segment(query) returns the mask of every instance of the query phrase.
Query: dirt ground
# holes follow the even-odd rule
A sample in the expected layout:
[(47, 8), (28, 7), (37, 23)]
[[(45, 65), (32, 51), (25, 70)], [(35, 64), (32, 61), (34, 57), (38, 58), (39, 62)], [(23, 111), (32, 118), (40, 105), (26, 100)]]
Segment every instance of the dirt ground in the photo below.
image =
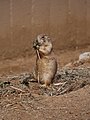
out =
[[(69, 75), (63, 76), (65, 74), (60, 75), (58, 79), (56, 75), (56, 77), (61, 83), (63, 79), (64, 79), (63, 83), (68, 81), (68, 79), (72, 81), (66, 83), (63, 87), (64, 91), (67, 88), (71, 88), (66, 91), (67, 92), (60, 91), (60, 93), (63, 92), (63, 94), (56, 94), (61, 88), (63, 86), (58, 86), (56, 89), (53, 85), (53, 90), (44, 90), (40, 87), (38, 83), (33, 83), (29, 81), (29, 88), (28, 86), (21, 83), (22, 82), (21, 77), (24, 80), (25, 75), (29, 74), (33, 70), (35, 62), (35, 56), (25, 56), (27, 57), (14, 58), (10, 60), (11, 59), (0, 61), (0, 120), (38, 120), (36, 119), (43, 120), (90, 120), (90, 63), (86, 63), (83, 65), (73, 69), (77, 71), (77, 70), (84, 70), (83, 72), (81, 71), (80, 75), (76, 72), (77, 75), (74, 74), (73, 71), (69, 74), (70, 71), (67, 70), (68, 74)], [(58, 62), (58, 66), (59, 70), (62, 69), (63, 66), (72, 61), (74, 61), (78, 59), (79, 54), (85, 51), (90, 51), (90, 46), (86, 46), (86, 47), (74, 50), (73, 49), (65, 50), (58, 50), (54, 51)], [(72, 72), (73, 74), (73, 79), (71, 79), (72, 75)], [(80, 76), (78, 77), (75, 76)], [(16, 87), (15, 89), (13, 88)]]

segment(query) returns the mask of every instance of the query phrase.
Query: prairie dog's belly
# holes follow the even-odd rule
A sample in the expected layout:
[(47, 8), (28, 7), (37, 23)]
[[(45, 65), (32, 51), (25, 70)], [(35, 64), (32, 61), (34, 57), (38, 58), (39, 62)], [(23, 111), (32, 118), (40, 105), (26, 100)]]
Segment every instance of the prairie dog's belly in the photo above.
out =
[(43, 59), (38, 59), (37, 62), (37, 66), (39, 77), (39, 79), (41, 83), (45, 83), (45, 81), (47, 81), (51, 83), (53, 79), (53, 77), (54, 77), (57, 70), (57, 64), (55, 59), (53, 58), (41, 58)]

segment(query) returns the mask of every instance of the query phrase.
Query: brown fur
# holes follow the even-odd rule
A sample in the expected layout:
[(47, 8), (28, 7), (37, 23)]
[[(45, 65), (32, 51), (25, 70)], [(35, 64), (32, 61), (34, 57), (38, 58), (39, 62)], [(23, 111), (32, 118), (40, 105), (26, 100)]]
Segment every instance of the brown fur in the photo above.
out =
[[(46, 35), (38, 35), (37, 38), (37, 40), (35, 41), (34, 42), (34, 46), (36, 45), (36, 51), (40, 54), (37, 54), (36, 65), (36, 78), (38, 81), (39, 82), (45, 85), (45, 86), (49, 86), (53, 81), (53, 79), (56, 73), (57, 69), (57, 63), (54, 57), (53, 58), (52, 49), (52, 44), (50, 38)], [(37, 41), (37, 45), (36, 42)]]

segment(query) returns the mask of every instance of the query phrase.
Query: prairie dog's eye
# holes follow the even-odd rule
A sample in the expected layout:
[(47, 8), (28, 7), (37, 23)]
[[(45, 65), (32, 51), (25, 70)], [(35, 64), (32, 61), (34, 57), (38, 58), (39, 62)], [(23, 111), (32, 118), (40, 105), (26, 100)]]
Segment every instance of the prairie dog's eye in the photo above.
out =
[(45, 42), (45, 38), (46, 37), (42, 36), (41, 41), (44, 42)]
[(38, 40), (36, 38), (36, 43), (38, 43)]
[(44, 39), (44, 36), (41, 37)]

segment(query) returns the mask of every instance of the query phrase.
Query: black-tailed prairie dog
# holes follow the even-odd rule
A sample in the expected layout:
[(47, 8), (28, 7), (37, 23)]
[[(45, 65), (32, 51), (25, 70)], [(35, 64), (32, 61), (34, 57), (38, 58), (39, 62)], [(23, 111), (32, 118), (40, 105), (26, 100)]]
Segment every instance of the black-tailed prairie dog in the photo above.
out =
[(38, 82), (43, 84), (43, 86), (49, 86), (52, 82), (53, 84), (53, 80), (55, 75), (57, 71), (57, 64), (56, 60), (53, 55), (52, 48), (53, 48), (52, 45), (51, 39), (49, 38), (50, 37), (44, 34), (39, 34), (41, 35), (38, 35), (36, 39), (33, 43), (33, 46), (36, 51), (37, 58), (36, 59), (36, 63), (35, 74), (35, 78)]

